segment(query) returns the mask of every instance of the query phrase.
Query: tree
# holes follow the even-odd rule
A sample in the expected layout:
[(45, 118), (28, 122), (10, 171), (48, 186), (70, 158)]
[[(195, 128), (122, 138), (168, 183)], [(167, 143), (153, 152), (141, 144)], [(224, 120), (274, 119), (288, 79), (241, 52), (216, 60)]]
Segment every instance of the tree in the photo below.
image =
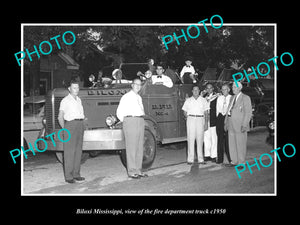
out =
[[(61, 45), (62, 49), (54, 48), (52, 54), (58, 51), (70, 51), (75, 60), (84, 60), (89, 55), (93, 55), (96, 51), (100, 51), (115, 62), (116, 66), (122, 61), (129, 62), (145, 62), (149, 58), (153, 58), (157, 61), (162, 61), (173, 68), (181, 68), (184, 64), (184, 58), (188, 55), (193, 56), (193, 64), (202, 71), (208, 67), (227, 68), (234, 64), (241, 69), (245, 69), (273, 57), (274, 51), (274, 26), (224, 26), (218, 29), (215, 29), (209, 26), (207, 34), (201, 27), (201, 32), (198, 38), (190, 39), (186, 42), (183, 38), (179, 39), (181, 45), (177, 45), (176, 41), (169, 45), (169, 50), (166, 50), (162, 40), (165, 35), (181, 34), (181, 29), (186, 30), (187, 26), (169, 26), (165, 25), (149, 26), (145, 25), (141, 26), (91, 26), (24, 26), (24, 48), (33, 49), (33, 45), (37, 45), (41, 42), (68, 31), (72, 31), (76, 36), (76, 42), (69, 46)], [(31, 63), (27, 58), (26, 63)]]

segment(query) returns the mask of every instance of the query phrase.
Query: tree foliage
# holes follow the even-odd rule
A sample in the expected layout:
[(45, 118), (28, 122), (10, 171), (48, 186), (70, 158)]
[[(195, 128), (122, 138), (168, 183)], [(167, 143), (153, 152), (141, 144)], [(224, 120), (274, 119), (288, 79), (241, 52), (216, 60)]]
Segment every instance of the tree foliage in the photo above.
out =
[(59, 34), (61, 35), (66, 31), (71, 31), (76, 34), (76, 41), (72, 46), (61, 45), (61, 51), (54, 47), (53, 52), (70, 50), (75, 60), (85, 60), (87, 56), (91, 56), (97, 51), (110, 56), (114, 61), (135, 62), (145, 62), (146, 59), (153, 58), (159, 62), (163, 62), (167, 65), (173, 68), (181, 68), (184, 64), (184, 58), (187, 56), (193, 56), (193, 63), (198, 69), (203, 71), (208, 67), (227, 68), (233, 65), (242, 69), (245, 69), (251, 66), (255, 66), (259, 63), (273, 57), (274, 51), (274, 26), (224, 26), (219, 29), (214, 29), (208, 26), (208, 34), (201, 26), (199, 38), (192, 39), (188, 38), (187, 43), (183, 38), (179, 39), (181, 45), (177, 45), (176, 41), (168, 45), (169, 50), (166, 49), (162, 41), (162, 36), (177, 34), (177, 36), (181, 35), (181, 28), (185, 31), (188, 25), (184, 26), (165, 25), (121, 26), (106, 25), (104, 26), (24, 26), (24, 48), (33, 49), (33, 45), (38, 46), (40, 42), (47, 40)]

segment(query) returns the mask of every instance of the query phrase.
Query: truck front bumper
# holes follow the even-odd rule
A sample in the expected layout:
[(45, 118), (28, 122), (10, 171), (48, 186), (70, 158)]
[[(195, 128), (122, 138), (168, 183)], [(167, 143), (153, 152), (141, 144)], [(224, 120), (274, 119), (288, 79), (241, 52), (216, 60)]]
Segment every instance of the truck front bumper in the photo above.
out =
[[(95, 129), (93, 130), (85, 130), (84, 132), (83, 143), (83, 151), (96, 150), (100, 151), (103, 150), (120, 150), (125, 149), (125, 144), (124, 137), (122, 129)], [(48, 146), (47, 150), (59, 151), (63, 151), (63, 144), (55, 135), (55, 142), (56, 146), (54, 146), (51, 139), (49, 138), (45, 139), (47, 142)]]

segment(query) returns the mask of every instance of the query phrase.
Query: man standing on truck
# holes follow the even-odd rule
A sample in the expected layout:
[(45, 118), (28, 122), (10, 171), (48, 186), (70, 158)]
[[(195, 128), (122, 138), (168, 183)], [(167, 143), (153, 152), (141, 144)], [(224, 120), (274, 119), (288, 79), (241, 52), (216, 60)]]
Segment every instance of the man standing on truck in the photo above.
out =
[(69, 183), (75, 183), (75, 181), (82, 181), (86, 179), (80, 176), (80, 168), (82, 152), (83, 136), (84, 130), (84, 126), (83, 122), (84, 118), (84, 112), (81, 100), (78, 96), (79, 90), (79, 83), (75, 80), (71, 80), (68, 87), (69, 93), (66, 97), (63, 98), (60, 104), (58, 119), (60, 126), (69, 130), (71, 137), (70, 141), (64, 143), (64, 171), (65, 181)]
[(188, 147), (187, 164), (190, 165), (194, 163), (194, 153), (195, 139), (197, 142), (197, 151), (198, 163), (204, 164), (203, 151), (204, 132), (208, 126), (208, 115), (209, 105), (205, 99), (200, 94), (200, 90), (198, 86), (194, 86), (192, 90), (193, 97), (187, 98), (182, 108), (184, 114), (187, 119), (186, 123), (187, 127), (187, 137)]
[(134, 79), (132, 85), (131, 83), (132, 90), (122, 96), (116, 112), (117, 116), (122, 123), (123, 121), (123, 130), (125, 138), (126, 152), (127, 168), (127, 172), (129, 177), (134, 179), (138, 179), (142, 177), (147, 177), (148, 175), (142, 172), (143, 151), (144, 131), (145, 124), (144, 121), (144, 109), (141, 96), (137, 93), (141, 90), (142, 83), (140, 79)]

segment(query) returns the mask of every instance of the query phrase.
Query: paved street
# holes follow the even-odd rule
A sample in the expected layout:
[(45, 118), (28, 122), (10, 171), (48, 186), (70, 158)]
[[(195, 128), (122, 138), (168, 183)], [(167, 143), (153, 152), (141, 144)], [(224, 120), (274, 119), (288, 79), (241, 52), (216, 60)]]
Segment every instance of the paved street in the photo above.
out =
[[(74, 184), (68, 184), (64, 181), (62, 165), (56, 159), (54, 153), (49, 152), (39, 153), (24, 160), (23, 183), (23, 190), (24, 194), (39, 194), (37, 195), (49, 194), (53, 195), (60, 194), (83, 195), (88, 194), (92, 195), (103, 194), (164, 194), (229, 194), (270, 194), (274, 193), (274, 165), (267, 168), (261, 167), (260, 172), (256, 167), (252, 167), (253, 175), (247, 170), (241, 174), (242, 179), (239, 179), (234, 167), (223, 167), (214, 163), (209, 162), (205, 165), (187, 165), (185, 161), (186, 157), (186, 146), (182, 143), (178, 145), (171, 145), (159, 146), (155, 161), (151, 168), (147, 172), (150, 177), (137, 180), (128, 179), (126, 170), (122, 164), (119, 155), (113, 154), (101, 154), (94, 158), (89, 158), (81, 167), (81, 175), (85, 177), (86, 181)], [(248, 141), (247, 160), (252, 163), (255, 156), (258, 159), (262, 153), (269, 153), (273, 148), (264, 142), (268, 132), (263, 128), (258, 128), (248, 134)]]

